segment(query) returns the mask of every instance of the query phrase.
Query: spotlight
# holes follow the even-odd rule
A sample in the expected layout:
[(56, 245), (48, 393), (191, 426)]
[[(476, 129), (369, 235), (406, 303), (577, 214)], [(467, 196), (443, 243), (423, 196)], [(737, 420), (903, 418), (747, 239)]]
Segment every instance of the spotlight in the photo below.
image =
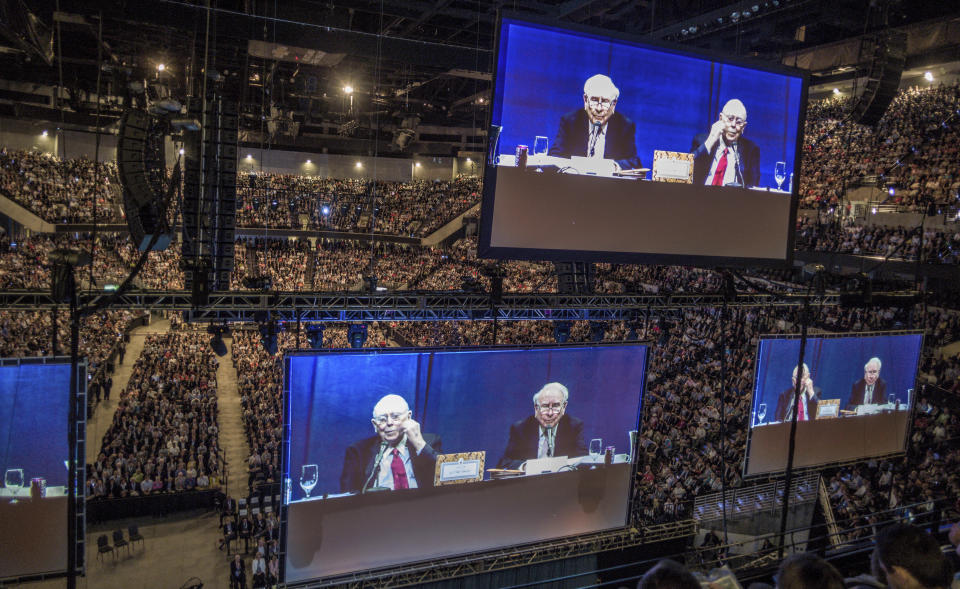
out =
[(416, 162), (415, 165), (416, 169), (417, 168), (421, 167), (421, 163), (420, 162)]
[(362, 162), (358, 161), (357, 163), (356, 161), (355, 167), (359, 169), (360, 168), (362, 168)]
[(741, 12), (735, 11), (730, 15), (730, 19), (734, 22), (738, 22), (741, 16)]
[(157, 65), (157, 69), (160, 73), (161, 72), (165, 71), (165, 64), (163, 63), (161, 63)]
[(185, 150), (184, 148), (180, 148), (178, 151), (179, 155), (183, 155), (185, 154)]
[(934, 77), (932, 73), (933, 72), (927, 71), (924, 74), (924, 78), (927, 82), (931, 82), (934, 81)]
[(344, 93), (348, 94), (352, 94), (354, 90), (352, 86), (351, 85), (347, 85), (343, 87), (343, 89)]
[(890, 187), (888, 190), (888, 194), (891, 196), (894, 196), (895, 194), (895, 189), (894, 187)]
[(325, 205), (323, 205), (321, 211), (324, 216), (325, 216), (329, 215), (330, 211), (330, 210), (329, 206)]
[(47, 137), (48, 135), (48, 130), (44, 129), (41, 133), (42, 138), (43, 137)]
[(246, 157), (247, 160), (251, 160), (253, 159), (252, 154), (247, 154)]
[(308, 159), (304, 162), (307, 164), (311, 164), (312, 162), (312, 160), (310, 159)]
[(832, 92), (833, 92), (834, 95), (838, 95), (842, 92), (839, 90), (840, 89), (835, 87)]

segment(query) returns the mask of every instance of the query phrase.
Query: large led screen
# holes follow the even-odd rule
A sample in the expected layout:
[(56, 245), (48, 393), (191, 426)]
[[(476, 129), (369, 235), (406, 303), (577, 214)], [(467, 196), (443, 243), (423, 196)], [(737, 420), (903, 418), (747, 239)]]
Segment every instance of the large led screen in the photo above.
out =
[(67, 533), (68, 512), (67, 493), (68, 427), (70, 363), (34, 359), (12, 360), (0, 360), (0, 472), (3, 476), (0, 489), (0, 566), (0, 578), (26, 577), (66, 571), (68, 546)]
[(799, 146), (807, 79), (797, 70), (739, 65), (718, 58), (504, 17), (499, 26), (488, 160), (485, 175), (480, 249), (483, 256), (539, 259), (703, 263), (781, 264), (791, 256), (795, 189), (799, 172)]
[(639, 421), (647, 348), (643, 344), (588, 347), (505, 348), (297, 353), (287, 357), (285, 367), (287, 442), (284, 454), (286, 520), (285, 577), (290, 583), (622, 527), (626, 525), (633, 472), (632, 447)]
[(751, 475), (784, 470), (787, 464), (789, 437), (795, 404), (798, 419), (794, 463), (798, 468), (900, 452), (904, 449), (909, 423), (910, 410), (915, 400), (913, 392), (922, 343), (922, 335), (918, 333), (898, 333), (809, 338), (805, 347), (803, 375), (800, 379), (801, 401), (796, 404), (794, 395), (800, 347), (800, 338), (763, 338), (759, 341), (745, 473)]

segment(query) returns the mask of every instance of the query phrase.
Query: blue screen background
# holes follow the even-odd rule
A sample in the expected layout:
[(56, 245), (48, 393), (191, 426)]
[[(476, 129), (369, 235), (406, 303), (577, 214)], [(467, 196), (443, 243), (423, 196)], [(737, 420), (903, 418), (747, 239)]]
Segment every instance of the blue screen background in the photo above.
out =
[(609, 76), (621, 91), (616, 111), (635, 121), (637, 152), (644, 167), (651, 167), (654, 150), (692, 152), (693, 138), (698, 134), (707, 133), (727, 100), (737, 97), (745, 104), (748, 116), (744, 136), (758, 144), (760, 150), (761, 186), (776, 187), (773, 172), (776, 161), (786, 161), (788, 174), (794, 169), (796, 140), (801, 108), (802, 79), (673, 53), (661, 50), (505, 19), (501, 32), (492, 123), (503, 127), (500, 138), (499, 154), (513, 154), (516, 145), (523, 144), (533, 148), (534, 136), (547, 136), (552, 146), (562, 115), (583, 108), (582, 96), (584, 80), (597, 73)]
[[(638, 427), (647, 347), (634, 345), (579, 348), (386, 353), (374, 352), (289, 356), (286, 370), (290, 440), (287, 472), (292, 474), (294, 500), (304, 497), (298, 485), (302, 464), (318, 463), (320, 478), (311, 496), (339, 492), (339, 479), (347, 446), (375, 434), (371, 421), (373, 407), (383, 395), (394, 393), (405, 397), (423, 431), (440, 435), (443, 453), (486, 450), (486, 469), (495, 467), (506, 447), (511, 424), (533, 414), (532, 396), (547, 382), (561, 381), (571, 393), (566, 413), (584, 421), (584, 439), (602, 438), (605, 446), (615, 446), (618, 453), (630, 453), (628, 432)], [(428, 370), (431, 354), (434, 366)]]
[(0, 366), (0, 477), (10, 468), (21, 468), (26, 482), (35, 477), (45, 477), (48, 486), (61, 486), (67, 484), (67, 470), (63, 462), (69, 458), (67, 422), (68, 418), (70, 364), (23, 364)]
[[(840, 409), (846, 408), (854, 384), (864, 376), (864, 366), (871, 357), (878, 357), (882, 363), (880, 378), (887, 382), (887, 394), (894, 394), (905, 404), (907, 400), (907, 390), (914, 387), (922, 341), (921, 334), (834, 338), (808, 338), (803, 362), (809, 367), (814, 385), (822, 389), (821, 399), (840, 399)], [(758, 372), (753, 403), (754, 412), (762, 402), (767, 404), (766, 422), (773, 421), (779, 394), (792, 387), (791, 375), (797, 364), (800, 347), (800, 339), (762, 339), (758, 348)]]

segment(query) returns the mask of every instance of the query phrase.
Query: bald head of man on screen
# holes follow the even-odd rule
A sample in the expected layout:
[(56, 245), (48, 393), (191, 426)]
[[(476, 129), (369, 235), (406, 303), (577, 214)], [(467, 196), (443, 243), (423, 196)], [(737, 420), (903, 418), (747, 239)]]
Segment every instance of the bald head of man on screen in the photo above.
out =
[(758, 186), (760, 179), (760, 150), (756, 144), (743, 136), (747, 126), (747, 108), (741, 100), (735, 98), (727, 101), (707, 134), (698, 135), (694, 139), (694, 184), (720, 186)]

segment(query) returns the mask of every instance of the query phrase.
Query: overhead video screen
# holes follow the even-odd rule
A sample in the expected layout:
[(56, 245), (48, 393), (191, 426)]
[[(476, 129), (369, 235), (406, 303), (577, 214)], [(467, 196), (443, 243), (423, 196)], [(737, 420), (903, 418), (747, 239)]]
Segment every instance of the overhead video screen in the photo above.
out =
[(557, 347), (335, 352), (304, 352), (285, 359), (286, 414), (289, 434), (284, 453), (285, 491), (285, 579), (291, 583), (617, 528), (626, 525), (634, 470), (632, 457), (640, 413), (647, 349), (643, 344), (587, 347)]
[(784, 68), (765, 69), (631, 41), (503, 17), (499, 26), (488, 160), (485, 173), (480, 249), (482, 256), (537, 259), (716, 264), (781, 264), (790, 257), (806, 83), (802, 73)]
[(39, 359), (5, 359), (0, 362), (0, 471), (3, 477), (0, 481), (0, 526), (4, 531), (0, 536), (0, 579), (65, 572), (67, 567), (67, 532), (68, 512), (67, 493), (68, 427), (70, 366), (68, 362)]
[(808, 338), (805, 350), (803, 374), (800, 378), (801, 400), (795, 403), (794, 389), (796, 385), (800, 340), (796, 338), (761, 338), (758, 348), (756, 381), (752, 403), (745, 473), (751, 475), (780, 471), (786, 469), (790, 428), (795, 404), (798, 421), (794, 466), (804, 467), (900, 452), (904, 450), (922, 343), (921, 333), (900, 333), (896, 334), (868, 334), (827, 338)]

